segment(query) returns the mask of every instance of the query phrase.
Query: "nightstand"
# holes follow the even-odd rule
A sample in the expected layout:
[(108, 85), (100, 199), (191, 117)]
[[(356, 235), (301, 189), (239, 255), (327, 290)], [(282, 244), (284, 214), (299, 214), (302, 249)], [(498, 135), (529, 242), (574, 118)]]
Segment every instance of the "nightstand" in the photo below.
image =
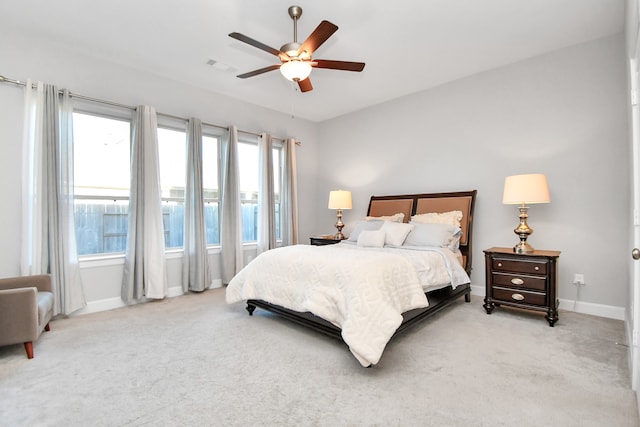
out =
[(558, 321), (557, 281), (557, 262), (561, 252), (537, 250), (531, 253), (523, 254), (514, 253), (512, 248), (493, 248), (484, 250), (486, 266), (486, 294), (483, 307), (489, 315), (496, 306), (503, 305), (538, 311), (543, 311), (547, 313), (545, 317), (551, 327)]
[(335, 244), (340, 242), (342, 241), (341, 239), (337, 239), (332, 235), (324, 235), (322, 236), (314, 236), (310, 237), (310, 244), (318, 246)]

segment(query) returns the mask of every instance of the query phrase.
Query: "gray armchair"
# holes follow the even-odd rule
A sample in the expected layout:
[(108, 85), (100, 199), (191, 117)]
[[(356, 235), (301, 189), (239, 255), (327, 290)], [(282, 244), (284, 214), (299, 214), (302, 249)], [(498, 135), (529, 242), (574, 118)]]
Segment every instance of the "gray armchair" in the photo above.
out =
[(54, 295), (52, 289), (50, 275), (35, 275), (29, 276), (0, 279), (0, 346), (23, 343), (29, 359), (34, 358), (33, 342), (39, 338), (44, 329), (50, 331), (49, 322), (53, 314)]

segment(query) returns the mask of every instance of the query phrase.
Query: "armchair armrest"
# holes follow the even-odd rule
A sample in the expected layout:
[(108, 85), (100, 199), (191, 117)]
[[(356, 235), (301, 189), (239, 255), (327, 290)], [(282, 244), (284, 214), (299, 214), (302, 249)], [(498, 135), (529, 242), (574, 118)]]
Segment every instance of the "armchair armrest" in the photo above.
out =
[(35, 340), (39, 336), (38, 325), (38, 309), (37, 300), (38, 290), (34, 287), (21, 288), (0, 290), (0, 319), (0, 345), (31, 341)]
[(44, 291), (53, 292), (50, 275), (42, 274), (44, 275), (38, 275), (15, 277), (0, 279), (0, 290), (18, 288), (35, 287), (40, 292)]

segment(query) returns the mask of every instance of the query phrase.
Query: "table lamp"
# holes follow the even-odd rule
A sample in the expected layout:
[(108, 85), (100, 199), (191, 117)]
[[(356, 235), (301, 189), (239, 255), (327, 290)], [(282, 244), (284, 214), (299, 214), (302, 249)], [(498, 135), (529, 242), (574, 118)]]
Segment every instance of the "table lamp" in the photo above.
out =
[(342, 209), (352, 209), (352, 199), (350, 191), (338, 190), (334, 190), (330, 192), (328, 206), (329, 209), (333, 209), (337, 210), (337, 221), (335, 225), (338, 231), (333, 238), (341, 240), (346, 239), (342, 231), (344, 224), (342, 221)]
[(541, 174), (524, 174), (522, 175), (515, 175), (506, 177), (504, 186), (503, 199), (503, 204), (520, 204), (519, 225), (514, 229), (514, 233), (519, 236), (520, 241), (514, 248), (514, 253), (530, 253), (535, 251), (527, 242), (528, 236), (533, 233), (533, 229), (528, 226), (527, 221), (528, 215), (527, 213), (528, 207), (525, 205), (540, 203), (550, 203), (550, 197), (547, 181), (545, 175)]

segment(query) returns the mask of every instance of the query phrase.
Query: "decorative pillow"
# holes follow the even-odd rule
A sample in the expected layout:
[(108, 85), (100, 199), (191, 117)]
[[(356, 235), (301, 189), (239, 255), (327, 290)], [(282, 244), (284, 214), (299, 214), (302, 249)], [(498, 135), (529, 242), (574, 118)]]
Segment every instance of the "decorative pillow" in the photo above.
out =
[(404, 213), (398, 213), (388, 216), (381, 216), (377, 217), (369, 216), (365, 217), (365, 220), (368, 221), (376, 220), (389, 221), (401, 223), (404, 221)]
[(415, 215), (411, 217), (411, 222), (416, 223), (429, 223), (448, 224), (460, 227), (460, 222), (463, 215), (461, 211), (449, 211), (451, 212), (437, 213), (428, 213)]
[(398, 247), (402, 245), (408, 235), (414, 227), (414, 224), (396, 223), (398, 222), (385, 221), (380, 230), (385, 233), (385, 244)]
[(369, 231), (374, 230), (379, 230), (382, 226), (384, 221), (375, 220), (371, 220), (367, 221), (363, 220), (364, 221), (359, 221), (351, 232), (349, 236), (348, 241), (357, 242), (359, 236), (362, 231), (369, 230)]
[(458, 249), (462, 230), (458, 227), (450, 224), (428, 223), (411, 223), (416, 227), (408, 234), (403, 245), (412, 246), (426, 246), (448, 248), (452, 250)]
[(382, 248), (385, 243), (385, 232), (381, 230), (362, 230), (359, 234), (357, 241), (357, 246), (364, 247), (371, 247)]

